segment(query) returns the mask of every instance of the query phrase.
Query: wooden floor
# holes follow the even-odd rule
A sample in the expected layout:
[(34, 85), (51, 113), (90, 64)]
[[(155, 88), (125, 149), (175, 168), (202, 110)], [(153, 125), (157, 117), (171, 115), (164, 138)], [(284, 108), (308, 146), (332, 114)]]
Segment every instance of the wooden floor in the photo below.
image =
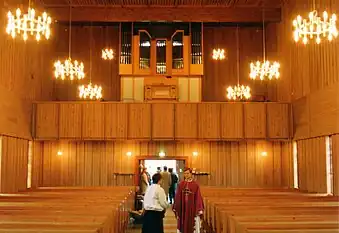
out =
[[(176, 221), (175, 216), (171, 208), (169, 208), (166, 213), (166, 215), (164, 221), (164, 233), (177, 233), (176, 229), (177, 225)], [(131, 229), (128, 230), (127, 233), (141, 233), (141, 226)]]

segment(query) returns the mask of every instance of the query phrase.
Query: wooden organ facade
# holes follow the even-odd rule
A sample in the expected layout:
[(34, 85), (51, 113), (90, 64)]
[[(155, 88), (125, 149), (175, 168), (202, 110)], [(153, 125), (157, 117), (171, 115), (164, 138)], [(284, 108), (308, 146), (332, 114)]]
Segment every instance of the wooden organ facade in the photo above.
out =
[(202, 23), (139, 23), (120, 23), (120, 30), (119, 65), (119, 74), (121, 77), (121, 101), (134, 101), (139, 102), (156, 100), (175, 100), (183, 102), (201, 102), (201, 79), (203, 75), (203, 28)]

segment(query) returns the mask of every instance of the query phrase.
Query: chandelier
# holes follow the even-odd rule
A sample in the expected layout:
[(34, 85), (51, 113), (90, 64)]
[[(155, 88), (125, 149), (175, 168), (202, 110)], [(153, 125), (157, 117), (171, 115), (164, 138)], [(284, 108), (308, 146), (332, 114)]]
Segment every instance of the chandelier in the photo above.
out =
[(269, 61), (265, 61), (261, 63), (262, 62), (258, 61), (255, 63), (252, 62), (250, 65), (250, 78), (252, 79), (256, 79), (258, 76), (260, 80), (264, 80), (265, 77), (268, 77), (269, 80), (271, 80), (275, 77), (277, 80), (280, 76), (280, 71), (279, 73), (280, 65), (278, 62), (274, 62), (272, 63)]
[(242, 85), (240, 87), (239, 83), (238, 85), (231, 87), (231, 86), (227, 88), (227, 98), (230, 100), (237, 100), (237, 99), (241, 100), (245, 100), (250, 98), (251, 96), (250, 91), (250, 87)]
[(16, 11), (15, 17), (9, 10), (8, 15), (8, 21), (6, 29), (7, 34), (8, 34), (15, 38), (17, 34), (22, 34), (22, 38), (26, 41), (28, 39), (28, 35), (35, 36), (36, 41), (40, 41), (42, 35), (48, 40), (50, 36), (50, 31), (51, 19), (45, 11), (41, 16), (36, 17), (35, 10), (29, 7), (28, 9), (28, 13), (22, 15), (19, 7)]
[(83, 99), (88, 99), (88, 98), (92, 100), (98, 100), (102, 98), (103, 97), (102, 92), (102, 87), (97, 85), (92, 85), (91, 81), (92, 75), (92, 42), (93, 36), (92, 29), (93, 27), (91, 23), (90, 30), (90, 81), (88, 85), (83, 85), (79, 86), (79, 97)]
[(108, 48), (102, 50), (102, 59), (107, 60), (112, 60), (114, 58), (113, 49), (106, 49)]
[(89, 98), (90, 99), (101, 99), (102, 97), (102, 87), (97, 85), (94, 85), (93, 87), (92, 83), (87, 84), (89, 85), (83, 85), (79, 86), (79, 97), (85, 99)]
[(59, 60), (54, 63), (55, 70), (54, 73), (56, 79), (60, 78), (64, 81), (66, 76), (67, 76), (71, 79), (69, 80), (74, 80), (74, 76), (75, 77), (79, 80), (84, 78), (85, 77), (84, 68), (84, 64), (81, 62), (79, 62), (76, 60), (73, 62), (70, 57), (63, 62), (62, 64)]
[(67, 76), (71, 80), (77, 79), (79, 80), (84, 79), (85, 75), (84, 70), (84, 66), (83, 62), (79, 62), (76, 60), (72, 61), (71, 56), (71, 3), (70, 6), (70, 12), (69, 33), (69, 54), (68, 59), (66, 59), (63, 63), (59, 60), (54, 63), (54, 75), (56, 79), (61, 78), (63, 81)]
[(277, 62), (271, 62), (266, 60), (266, 46), (265, 29), (264, 10), (263, 13), (263, 62), (257, 61), (256, 63), (252, 62), (250, 64), (250, 78), (254, 80), (258, 78), (263, 81), (267, 76), (270, 81), (274, 78), (278, 79), (280, 76), (279, 68), (280, 70), (280, 64)]
[(224, 49), (223, 49), (217, 48), (219, 49), (213, 49), (212, 59), (213, 58), (215, 60), (221, 60), (225, 59), (225, 53)]
[(237, 70), (237, 76), (238, 84), (232, 87), (233, 86), (229, 86), (227, 89), (227, 98), (230, 100), (246, 100), (250, 98), (251, 97), (250, 90), (251, 92), (250, 87), (242, 85), (239, 84), (240, 77), (240, 64), (239, 45), (239, 27), (237, 27)]
[(338, 36), (338, 31), (336, 25), (337, 16), (333, 13), (330, 19), (326, 11), (323, 12), (323, 19), (319, 16), (316, 10), (311, 12), (310, 11), (308, 20), (302, 18), (299, 14), (293, 22), (294, 32), (294, 39), (297, 43), (302, 37), (302, 43), (307, 44), (309, 39), (311, 40), (316, 38), (316, 44), (320, 44), (321, 40), (321, 36), (323, 37), (327, 37), (328, 40), (332, 42), (333, 38)]

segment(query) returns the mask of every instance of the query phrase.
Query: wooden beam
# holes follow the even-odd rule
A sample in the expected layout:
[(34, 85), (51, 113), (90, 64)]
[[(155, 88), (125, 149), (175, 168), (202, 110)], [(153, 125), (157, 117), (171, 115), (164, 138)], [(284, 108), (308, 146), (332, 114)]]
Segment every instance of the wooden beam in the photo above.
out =
[[(216, 7), (112, 7), (108, 8), (100, 7), (76, 7), (72, 9), (72, 21), (83, 22), (87, 22), (91, 21), (96, 22), (109, 22), (154, 21), (169, 21), (198, 22), (224, 22), (243, 23), (262, 22), (262, 8), (238, 8)], [(47, 10), (53, 18), (59, 21), (69, 21), (69, 11), (68, 7), (49, 7)], [(271, 8), (269, 9), (265, 9), (265, 20), (268, 22), (281, 22), (281, 9), (277, 8)]]

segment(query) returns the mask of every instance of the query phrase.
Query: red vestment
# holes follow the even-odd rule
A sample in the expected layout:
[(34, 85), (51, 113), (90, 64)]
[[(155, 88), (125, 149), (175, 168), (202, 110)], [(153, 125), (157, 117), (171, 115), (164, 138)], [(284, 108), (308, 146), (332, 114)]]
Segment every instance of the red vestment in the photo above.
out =
[(200, 188), (198, 184), (194, 181), (181, 181), (178, 186), (175, 197), (175, 200), (173, 206), (173, 210), (175, 214), (178, 219), (178, 224), (177, 229), (182, 233), (193, 233), (195, 229), (194, 230), (195, 222), (195, 217), (202, 214), (204, 207), (203, 200), (200, 192)]

